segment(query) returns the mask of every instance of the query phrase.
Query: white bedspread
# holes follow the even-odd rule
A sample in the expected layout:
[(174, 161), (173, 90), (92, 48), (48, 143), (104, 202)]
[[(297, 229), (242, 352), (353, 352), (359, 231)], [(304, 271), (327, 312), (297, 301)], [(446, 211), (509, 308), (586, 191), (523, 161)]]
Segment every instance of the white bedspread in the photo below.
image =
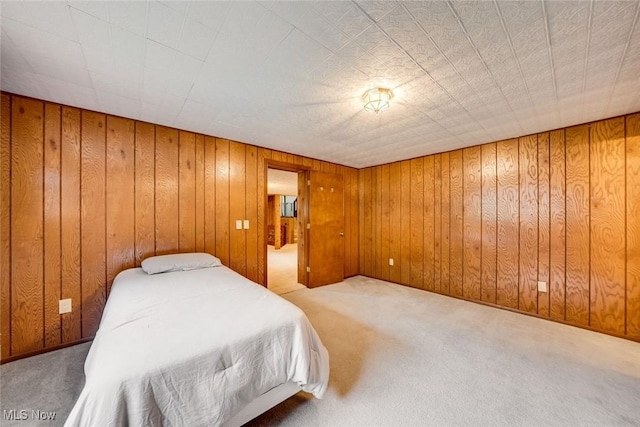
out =
[(139, 268), (124, 271), (116, 277), (97, 333), (85, 363), (86, 384), (65, 425), (70, 426), (158, 426), (162, 425), (213, 426), (221, 424), (258, 396), (287, 381), (293, 381), (317, 397), (322, 397), (327, 387), (329, 372), (328, 354), (315, 331), (302, 311), (287, 301), (225, 267), (217, 267), (190, 271), (148, 275)]

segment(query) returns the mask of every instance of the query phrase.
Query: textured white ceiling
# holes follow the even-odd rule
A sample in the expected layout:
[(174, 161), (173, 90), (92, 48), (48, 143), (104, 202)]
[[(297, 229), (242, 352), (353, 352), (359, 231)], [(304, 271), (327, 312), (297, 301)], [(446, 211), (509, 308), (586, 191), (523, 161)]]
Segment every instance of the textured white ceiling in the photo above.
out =
[(268, 168), (268, 194), (275, 194), (297, 196), (298, 184), (298, 173)]
[[(392, 2), (388, 1), (284, 2), (80, 2), (1, 2), (1, 88), (6, 91), (217, 136), (356, 167), (363, 167), (548, 130), (640, 110), (640, 1), (623, 2), (599, 1), (564, 1)], [(396, 95), (390, 109), (377, 115), (363, 110), (360, 95), (374, 86), (392, 87)]]

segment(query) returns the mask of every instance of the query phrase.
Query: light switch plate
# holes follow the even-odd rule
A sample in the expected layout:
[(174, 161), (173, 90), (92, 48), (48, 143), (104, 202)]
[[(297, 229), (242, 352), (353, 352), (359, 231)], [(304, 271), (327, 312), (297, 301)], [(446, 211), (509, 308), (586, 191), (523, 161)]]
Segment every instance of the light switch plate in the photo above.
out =
[(249, 220), (244, 220), (244, 229), (249, 229)]
[(72, 299), (62, 299), (64, 300), (59, 300), (59, 314), (63, 314), (68, 313), (72, 311)]
[(539, 281), (538, 284), (538, 291), (541, 292), (547, 292), (547, 284), (548, 283)]
[(393, 258), (389, 258), (389, 266), (393, 266), (394, 264), (394, 260)]
[(242, 220), (236, 220), (236, 230), (242, 230)]

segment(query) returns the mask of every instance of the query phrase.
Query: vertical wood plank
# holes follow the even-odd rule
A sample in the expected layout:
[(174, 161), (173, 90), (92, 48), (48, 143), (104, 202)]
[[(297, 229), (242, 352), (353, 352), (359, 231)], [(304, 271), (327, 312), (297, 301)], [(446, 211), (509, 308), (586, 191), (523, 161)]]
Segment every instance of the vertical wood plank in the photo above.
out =
[(61, 135), (61, 114), (60, 105), (45, 103), (44, 152), (44, 210), (43, 214), (44, 222), (44, 294), (45, 298), (44, 309), (44, 329), (45, 337), (44, 346), (49, 347), (61, 344), (61, 331), (60, 316), (58, 310), (58, 302), (60, 298), (60, 260), (61, 254), (60, 209)]
[(44, 344), (43, 317), (43, 216), (43, 133), (44, 107), (43, 103), (35, 100), (14, 96), (12, 100), (11, 153), (11, 316), (11, 354), (19, 354), (42, 349)]
[(482, 235), (481, 231), (482, 217), (481, 183), (482, 179), (481, 158), (481, 148), (477, 146), (468, 148), (463, 150), (464, 215), (463, 258), (463, 297), (481, 300), (481, 257)]
[(381, 273), (379, 277), (380, 279), (388, 281), (390, 276), (390, 269), (388, 261), (390, 257), (390, 196), (389, 191), (390, 167), (389, 163), (381, 166), (381, 209), (382, 213), (381, 218), (381, 245), (382, 255), (381, 253), (382, 262)]
[(401, 162), (395, 162), (390, 165), (389, 197), (390, 221), (390, 231), (389, 257), (394, 259), (394, 265), (390, 267), (390, 272), (389, 281), (396, 283), (401, 283), (400, 257), (402, 245), (401, 238), (401, 225), (403, 218), (401, 215)]
[(81, 240), (82, 312), (82, 337), (92, 337), (97, 330), (106, 298), (106, 212), (105, 201), (106, 187), (105, 183), (106, 151), (106, 124), (104, 115), (83, 110), (81, 114), (82, 119), (81, 136)]
[(204, 141), (204, 232), (205, 236), (204, 251), (211, 254), (216, 254), (216, 161), (216, 143), (214, 137), (205, 136)]
[[(344, 247), (344, 251), (343, 268), (345, 277), (349, 277), (351, 250), (350, 240), (351, 240), (353, 234), (351, 228), (350, 217), (352, 208), (350, 187), (351, 185), (351, 177), (346, 167), (342, 166), (338, 166), (338, 173), (343, 175), (344, 195), (344, 207), (343, 211), (344, 215), (343, 243)], [(293, 222), (297, 224), (297, 221)]]
[(141, 122), (135, 122), (135, 166), (134, 170), (135, 190), (134, 206), (135, 214), (135, 265), (139, 266), (145, 258), (155, 255), (155, 130), (155, 126)]
[(481, 149), (482, 165), (482, 238), (481, 258), (482, 262), (481, 285), (481, 300), (487, 302), (496, 304), (496, 288), (497, 278), (496, 274), (497, 252), (497, 161), (496, 157), (497, 147), (496, 143), (484, 144)]
[(626, 333), (629, 338), (640, 339), (640, 114), (633, 114), (626, 117), (626, 222), (627, 226), (626, 231), (627, 246), (626, 261), (627, 272), (626, 277)]
[(381, 254), (381, 205), (380, 201), (381, 197), (381, 166), (372, 167), (372, 203), (371, 207), (372, 211), (373, 241), (372, 247), (373, 249), (373, 277), (379, 278), (381, 274), (381, 269), (382, 265)]
[(625, 285), (626, 281), (625, 254), (626, 245), (625, 238), (625, 124), (623, 116), (613, 119), (597, 122), (591, 126), (590, 141), (590, 251), (590, 326), (597, 329), (618, 334), (625, 334)]
[(360, 230), (358, 220), (359, 222), (358, 183), (358, 170), (354, 169), (350, 169), (351, 181), (351, 188), (350, 186), (352, 208), (350, 216), (352, 235), (350, 243), (351, 245), (351, 267), (348, 274), (351, 276), (360, 274), (359, 259), (359, 234)]
[(434, 156), (428, 156), (424, 158), (424, 251), (424, 281), (423, 288), (430, 291), (435, 291), (434, 273), (435, 275), (434, 264), (435, 257), (434, 253), (435, 249), (434, 232), (435, 210), (434, 204), (435, 200), (434, 193)]
[(195, 139), (195, 252), (205, 252), (205, 228), (204, 224), (205, 206), (205, 153), (204, 136), (200, 134), (196, 134)]
[(518, 293), (519, 259), (517, 250), (519, 243), (519, 194), (518, 181), (519, 177), (518, 156), (518, 139), (497, 142), (497, 197), (498, 201), (497, 208), (498, 221), (497, 226), (497, 291), (496, 300), (498, 305), (514, 308), (518, 308)]
[(246, 233), (244, 229), (236, 230), (236, 220), (244, 221), (245, 217), (245, 208), (246, 190), (245, 185), (246, 175), (246, 156), (245, 145), (231, 140), (229, 148), (229, 201), (230, 221), (229, 225), (230, 239), (230, 259), (229, 264), (232, 269), (242, 275), (246, 275), (246, 268), (247, 264), (246, 253)]
[[(257, 224), (258, 264), (258, 283), (266, 286), (266, 262), (267, 256), (266, 225), (267, 222), (265, 217), (267, 206), (267, 179), (266, 175), (267, 173), (266, 160), (271, 158), (271, 151), (259, 147), (257, 154), (257, 219)], [(303, 278), (300, 275), (305, 274), (299, 266), (305, 262), (300, 255), (298, 261), (299, 265), (298, 270), (299, 280)], [(299, 254), (304, 248), (304, 243), (301, 237), (298, 242), (299, 246)], [(302, 233), (299, 234), (302, 238)]]
[(107, 294), (109, 293), (111, 286), (116, 275), (121, 271), (135, 266), (135, 214), (134, 210), (135, 198), (135, 126), (133, 121), (112, 116), (107, 116), (106, 177), (106, 226)]
[(3, 360), (11, 355), (11, 288), (11, 279), (10, 274), (11, 256), (10, 237), (11, 229), (10, 211), (11, 198), (11, 96), (5, 93), (0, 93), (1, 101), (0, 122), (1, 126), (0, 137), (0, 254), (0, 291), (0, 318), (1, 350), (0, 355)]
[(450, 234), (451, 230), (450, 221), (451, 217), (450, 200), (450, 153), (442, 153), (441, 162), (441, 182), (442, 186), (441, 193), (441, 279), (441, 286), (440, 291), (445, 294), (450, 294)]
[(550, 265), (549, 271), (550, 317), (557, 320), (565, 320), (565, 256), (566, 252), (565, 237), (565, 203), (566, 199), (565, 184), (565, 131), (563, 129), (550, 132), (550, 164), (549, 168), (551, 221), (550, 226)]
[(61, 315), (62, 337), (62, 343), (68, 343), (78, 340), (82, 337), (81, 320), (82, 314), (81, 295), (81, 239), (80, 218), (81, 192), (81, 115), (80, 110), (63, 106), (62, 111), (61, 183), (61, 299), (72, 299), (72, 312)]
[(442, 171), (441, 167), (442, 163), (442, 155), (437, 153), (434, 157), (434, 285), (433, 290), (437, 292), (442, 292), (441, 268), (442, 250), (442, 188), (443, 184), (442, 179)]
[(196, 234), (195, 225), (195, 206), (196, 192), (195, 181), (196, 177), (195, 150), (195, 136), (192, 132), (179, 131), (179, 209), (178, 213), (179, 231), (179, 252), (195, 252), (195, 246)]
[(450, 294), (456, 296), (463, 296), (463, 200), (463, 157), (462, 150), (458, 150), (450, 152), (450, 212), (451, 216), (450, 229)]
[(547, 292), (538, 292), (538, 314), (545, 317), (549, 317), (550, 309), (550, 294), (549, 290), (550, 274), (550, 180), (550, 133), (543, 133), (538, 135), (538, 245), (538, 276), (537, 280), (547, 283)]
[(401, 186), (400, 190), (401, 206), (401, 228), (400, 241), (401, 245), (400, 256), (400, 270), (401, 276), (400, 284), (409, 285), (411, 281), (411, 244), (412, 240), (411, 233), (411, 179), (411, 164), (409, 160), (401, 161)]
[(567, 321), (581, 325), (589, 325), (589, 289), (590, 285), (589, 270), (589, 260), (590, 220), (589, 209), (590, 203), (589, 190), (589, 125), (574, 126), (565, 130), (566, 146), (566, 298), (565, 315)]
[(155, 146), (156, 150), (155, 163), (155, 224), (156, 228), (155, 241), (156, 253), (159, 255), (177, 252), (179, 248), (179, 168), (179, 134), (177, 130), (156, 125), (156, 141)]
[(215, 156), (216, 164), (216, 189), (215, 193), (216, 201), (215, 207), (216, 215), (216, 255), (225, 266), (230, 266), (230, 240), (229, 181), (229, 141), (227, 140), (216, 138), (216, 152)]
[(519, 154), (520, 220), (519, 243), (520, 247), (519, 268), (519, 309), (531, 313), (537, 313), (537, 304), (538, 230), (538, 187), (537, 136), (532, 136), (519, 138)]
[(424, 284), (424, 158), (410, 159), (411, 175), (410, 191), (411, 197), (410, 220), (410, 234), (411, 238), (410, 243), (410, 285), (417, 288), (423, 288)]
[(372, 168), (366, 168), (363, 173), (364, 179), (363, 183), (364, 195), (364, 236), (364, 245), (363, 271), (365, 276), (373, 277), (373, 237), (372, 233), (373, 229), (372, 207)]
[(245, 230), (246, 236), (246, 277), (253, 281), (258, 282), (258, 244), (257, 221), (257, 206), (258, 198), (262, 196), (258, 191), (258, 187), (257, 174), (258, 170), (257, 163), (257, 148), (254, 146), (246, 146), (246, 181), (245, 185), (246, 203), (245, 209), (246, 213), (245, 217), (249, 222), (249, 229)]

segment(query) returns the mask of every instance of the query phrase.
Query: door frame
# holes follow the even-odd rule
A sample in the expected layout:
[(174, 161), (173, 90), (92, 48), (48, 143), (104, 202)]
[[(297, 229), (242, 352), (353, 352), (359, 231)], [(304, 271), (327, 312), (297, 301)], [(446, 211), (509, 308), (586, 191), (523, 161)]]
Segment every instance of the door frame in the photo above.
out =
[[(262, 252), (263, 264), (262, 268), (264, 273), (263, 282), (265, 287), (268, 288), (268, 259), (267, 246), (268, 227), (267, 223), (268, 207), (268, 170), (273, 169), (298, 173), (303, 172), (305, 177), (305, 183), (308, 179), (308, 174), (313, 167), (270, 159), (264, 159), (264, 187), (263, 191), (264, 209), (263, 215), (265, 219), (263, 225), (263, 229), (264, 243), (260, 249)], [(301, 224), (305, 224), (309, 222), (308, 195), (302, 204), (298, 199), (298, 216), (297, 220), (299, 224), (298, 231), (298, 265), (297, 270), (298, 282), (306, 286), (308, 283), (308, 274), (304, 266), (308, 265), (308, 234), (305, 227), (300, 227)], [(298, 182), (298, 194), (307, 194), (307, 185), (300, 187), (300, 182)]]

